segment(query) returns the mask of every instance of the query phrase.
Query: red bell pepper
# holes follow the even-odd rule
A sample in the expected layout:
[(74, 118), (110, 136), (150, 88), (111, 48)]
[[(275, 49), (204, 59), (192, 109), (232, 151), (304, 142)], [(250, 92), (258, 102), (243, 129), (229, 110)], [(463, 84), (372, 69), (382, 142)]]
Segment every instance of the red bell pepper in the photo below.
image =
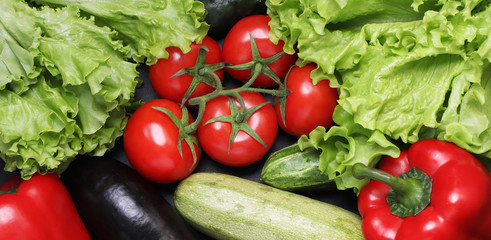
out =
[(56, 175), (52, 174), (41, 175), (36, 173), (28, 180), (21, 180), (20, 176), (15, 176), (9, 179), (0, 186), (0, 190), (3, 191), (0, 195), (0, 239), (19, 240), (31, 239), (42, 240), (90, 240), (91, 238), (81, 219), (69, 194), (62, 182)]
[(406, 151), (402, 151), (398, 158), (385, 157), (377, 169), (368, 168), (362, 165), (354, 165), (352, 170), (355, 177), (368, 177), (375, 179), (362, 188), (359, 195), (358, 202), (359, 212), (363, 218), (362, 225), (363, 232), (367, 240), (392, 239), (400, 240), (411, 239), (423, 240), (427, 239), (474, 240), (491, 240), (491, 175), (473, 155), (453, 144), (444, 141), (427, 139), (414, 144)]

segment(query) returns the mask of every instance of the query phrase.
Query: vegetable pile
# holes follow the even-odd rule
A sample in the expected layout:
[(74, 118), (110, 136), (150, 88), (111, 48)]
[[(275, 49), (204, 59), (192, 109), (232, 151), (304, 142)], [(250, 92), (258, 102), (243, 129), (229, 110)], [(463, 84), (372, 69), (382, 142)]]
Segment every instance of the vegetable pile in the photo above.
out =
[(167, 57), (168, 53), (164, 49), (169, 46), (177, 46), (188, 52), (190, 42), (202, 40), (209, 26), (203, 20), (205, 12), (203, 4), (193, 1), (169, 1), (166, 5), (159, 1), (132, 1), (127, 4), (119, 2), (115, 4), (110, 1), (53, 1), (53, 7), (40, 6), (49, 1), (36, 1), (32, 6), (21, 0), (1, 0), (0, 5), (0, 92), (0, 156), (6, 163), (5, 169), (10, 172), (19, 168), (23, 178), (28, 179), (33, 173), (62, 172), (77, 155), (87, 153), (100, 156), (113, 147), (116, 139), (122, 135), (129, 113), (134, 106), (133, 95), (138, 81), (137, 64), (145, 60), (148, 65), (155, 62), (156, 58)]
[(314, 62), (319, 66), (316, 71), (331, 75), (331, 86), (336, 87), (340, 94), (338, 104), (332, 117), (337, 125), (329, 129), (319, 128), (299, 140), (299, 145), (303, 148), (313, 146), (324, 151), (319, 165), (323, 172), (335, 180), (339, 189), (352, 188), (357, 192), (367, 181), (353, 178), (349, 170), (352, 165), (358, 162), (374, 167), (383, 155), (398, 156), (401, 145), (410, 144), (425, 138), (434, 138), (454, 143), (470, 152), (483, 157), (483, 162), (489, 163), (491, 155), (491, 116), (488, 105), (491, 98), (488, 82), (491, 78), (491, 27), (491, 10), (489, 1), (349, 1), (345, 2), (327, 1), (271, 0), (266, 2), (270, 11), (273, 41), (284, 40), (286, 52), (298, 51), (299, 58), (305, 63)]
[[(191, 44), (191, 51), (183, 52), (175, 48), (168, 48), (173, 55), (166, 59), (159, 59), (156, 64), (149, 67), (149, 78), (155, 92), (162, 98), (149, 101), (135, 111), (129, 119), (123, 137), (124, 149), (129, 162), (140, 174), (157, 183), (173, 183), (183, 179), (193, 172), (199, 162), (202, 150), (215, 161), (228, 166), (246, 166), (259, 162), (268, 152), (276, 140), (278, 127), (278, 119), (274, 108), (264, 95), (272, 95), (278, 97), (279, 105), (285, 103), (289, 91), (282, 80), (296, 60), (296, 54), (284, 54), (282, 44), (273, 44), (269, 38), (269, 17), (265, 15), (251, 15), (239, 20), (226, 35), (221, 49), (216, 40), (206, 36), (201, 43), (195, 42)], [(241, 86), (234, 88), (224, 87), (224, 68)], [(260, 83), (261, 87), (257, 86), (256, 81)], [(192, 108), (195, 114), (190, 114)]]
[[(491, 239), (491, 112), (487, 109), (491, 96), (491, 2), (487, 0), (349, 0), (255, 0), (131, 0), (109, 1), (35, 0), (0, 0), (0, 154), (9, 172), (20, 168), (21, 178), (12, 178), (0, 187), (0, 213), (3, 227), (9, 232), (12, 223), (41, 224), (25, 216), (25, 212), (55, 211), (42, 193), (63, 194), (68, 216), (53, 215), (53, 223), (68, 217), (66, 225), (78, 229), (80, 237), (150, 239), (199, 239), (197, 231), (217, 239), (410, 239)], [(337, 194), (346, 189), (358, 203), (358, 212), (312, 199), (311, 191)], [(140, 64), (148, 66), (148, 88), (154, 96), (145, 102), (134, 95), (141, 83), (137, 69)], [(13, 209), (11, 199), (22, 199), (29, 184), (37, 184), (33, 193), (42, 200)], [(255, 182), (224, 173), (243, 166), (260, 174)], [(34, 233), (41, 239), (64, 235), (64, 229), (46, 228)], [(79, 214), (75, 213), (59, 183), (60, 178), (68, 191)], [(118, 141), (122, 160), (107, 153)], [(203, 157), (209, 158), (213, 165), (200, 165)], [(233, 6), (251, 7), (239, 12)], [(291, 135), (291, 140), (277, 137)], [(41, 186), (43, 178), (51, 181)]]

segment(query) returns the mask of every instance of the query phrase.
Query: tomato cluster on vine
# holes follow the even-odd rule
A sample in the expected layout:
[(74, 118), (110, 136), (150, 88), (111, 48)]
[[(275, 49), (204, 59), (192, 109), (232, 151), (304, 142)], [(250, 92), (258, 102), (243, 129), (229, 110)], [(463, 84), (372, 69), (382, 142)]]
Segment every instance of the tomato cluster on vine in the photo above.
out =
[[(157, 183), (170, 183), (179, 181), (193, 172), (200, 159), (201, 150), (214, 160), (227, 166), (246, 166), (260, 161), (267, 153), (276, 140), (279, 126), (287, 133), (297, 136), (308, 133), (319, 125), (327, 127), (333, 124), (332, 115), (338, 97), (337, 90), (329, 86), (329, 81), (321, 81), (314, 85), (310, 73), (317, 67), (313, 63), (302, 66), (295, 65), (297, 55), (284, 53), (281, 39), (276, 45), (269, 39), (270, 29), (269, 25), (270, 18), (266, 15), (253, 15), (238, 21), (226, 35), (221, 48), (216, 40), (206, 36), (201, 43), (192, 43), (189, 52), (183, 53), (179, 48), (168, 48), (169, 55), (168, 59), (159, 59), (157, 63), (149, 67), (149, 76), (152, 87), (162, 99), (156, 99), (148, 102), (134, 112), (128, 121), (123, 138), (124, 147), (129, 163), (143, 176)], [(223, 85), (226, 74), (243, 83), (240, 87), (226, 89)], [(194, 117), (189, 113), (187, 108), (196, 108), (197, 112)], [(268, 101), (264, 95), (274, 96), (274, 102)]]

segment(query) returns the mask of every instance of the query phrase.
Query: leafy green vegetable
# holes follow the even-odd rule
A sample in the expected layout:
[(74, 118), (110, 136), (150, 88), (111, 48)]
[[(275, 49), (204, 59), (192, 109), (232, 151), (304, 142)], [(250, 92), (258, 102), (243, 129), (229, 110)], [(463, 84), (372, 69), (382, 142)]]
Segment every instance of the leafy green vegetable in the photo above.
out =
[[(334, 179), (337, 186), (352, 186), (363, 185), (368, 182), (368, 179), (361, 180), (352, 177), (350, 169), (353, 164), (360, 162), (373, 168), (380, 158), (382, 154), (397, 157), (400, 153), (399, 148), (387, 139), (380, 131), (367, 129), (358, 124), (354, 123), (352, 116), (340, 107), (336, 107), (334, 117), (336, 122), (343, 122), (344, 124), (340, 126), (333, 126), (327, 131), (322, 127), (316, 128), (310, 133), (308, 137), (305, 135), (301, 136), (298, 142), (299, 146), (302, 150), (311, 147), (322, 150), (320, 157), (322, 160), (319, 167), (321, 171), (327, 174), (330, 179)], [(323, 159), (333, 159), (333, 161), (326, 161)]]
[(91, 19), (80, 18), (78, 9), (71, 7), (56, 10), (48, 8), (36, 9), (19, 0), (13, 1), (0, 2), (2, 38), (2, 55), (8, 57), (2, 59), (3, 66), (0, 76), (5, 76), (0, 93), (0, 155), (6, 163), (5, 167), (7, 171), (21, 170), (22, 177), (28, 178), (36, 172), (62, 172), (76, 155), (86, 153), (101, 155), (114, 146), (116, 138), (120, 136), (127, 120), (126, 106), (130, 105), (137, 83), (136, 64), (128, 62), (122, 53), (124, 46), (111, 38), (116, 34), (111, 29), (96, 26)]
[[(316, 146), (323, 150), (320, 169), (338, 183), (339, 189), (352, 188), (357, 192), (365, 183), (354, 180), (349, 170), (352, 164), (360, 162), (373, 167), (383, 155), (393, 155), (398, 152), (386, 142), (413, 143), (424, 138), (436, 138), (452, 142), (482, 157), (488, 162), (491, 157), (491, 111), (488, 107), (491, 100), (491, 88), (488, 82), (491, 77), (491, 3), (487, 1), (471, 0), (453, 1), (395, 0), (353, 0), (349, 1), (321, 0), (302, 1), (298, 0), (268, 0), (266, 3), (270, 11), (273, 41), (285, 40), (285, 51), (293, 52), (296, 46), (302, 64), (313, 61), (319, 66), (314, 77), (326, 74), (330, 76), (332, 86), (338, 88), (340, 94), (339, 105), (333, 117), (338, 126), (323, 132), (319, 129), (300, 139), (299, 143)], [(373, 139), (386, 139), (387, 141), (373, 141)], [(358, 132), (364, 132), (362, 140)]]
[[(113, 147), (117, 138), (121, 136), (131, 110), (140, 103), (133, 101), (133, 95), (139, 81), (136, 68), (138, 63), (128, 61), (129, 56), (138, 59), (148, 58), (147, 63), (154, 61), (156, 57), (162, 57), (165, 46), (189, 47), (191, 40), (204, 38), (206, 26), (201, 24), (199, 15), (200, 3), (189, 1), (167, 3), (159, 1), (161, 8), (157, 9), (151, 8), (141, 12), (141, 19), (135, 17), (140, 10), (146, 6), (143, 1), (113, 1), (111, 6), (100, 5), (111, 1), (85, 1), (82, 5), (93, 8), (112, 7), (115, 13), (120, 13), (102, 21), (84, 14), (77, 6), (70, 4), (64, 7), (53, 8), (49, 6), (29, 5), (22, 0), (0, 0), (0, 157), (6, 162), (5, 170), (12, 171), (19, 169), (22, 177), (26, 179), (36, 172), (63, 172), (77, 155), (86, 154), (100, 156)], [(136, 33), (126, 40), (121, 36), (130, 29)], [(181, 38), (182, 31), (196, 27), (196, 31), (191, 31)], [(171, 17), (183, 18), (182, 24), (178, 25), (176, 19)], [(168, 33), (174, 26), (180, 30)], [(102, 26), (111, 22), (113, 26)], [(144, 27), (148, 22), (154, 25)], [(164, 12), (156, 10), (166, 8)], [(160, 52), (154, 52), (161, 46)], [(168, 16), (161, 17), (163, 13)]]
[(22, 11), (25, 6), (18, 4), (13, 4), (18, 1), (0, 1), (1, 12), (0, 17), (0, 90), (6, 89), (7, 83), (13, 92), (21, 92), (25, 91), (30, 83), (30, 79), (37, 77), (40, 73), (41, 69), (34, 65), (34, 59), (37, 54), (38, 39), (40, 36), (40, 29), (35, 26), (37, 19), (35, 16), (24, 14), (20, 17), (17, 11)]
[(52, 6), (74, 6), (80, 9), (82, 13), (87, 16), (95, 17), (96, 24), (104, 26), (108, 26), (118, 32), (116, 38), (122, 40), (124, 44), (129, 46), (128, 56), (138, 62), (143, 62), (146, 58), (146, 64), (150, 65), (155, 64), (158, 58), (168, 58), (167, 47), (174, 46), (178, 47), (184, 52), (189, 52), (192, 41), (201, 42), (210, 27), (205, 21), (206, 11), (202, 2), (194, 0), (83, 0), (79, 1), (67, 0), (33, 0), (39, 4), (44, 4)]

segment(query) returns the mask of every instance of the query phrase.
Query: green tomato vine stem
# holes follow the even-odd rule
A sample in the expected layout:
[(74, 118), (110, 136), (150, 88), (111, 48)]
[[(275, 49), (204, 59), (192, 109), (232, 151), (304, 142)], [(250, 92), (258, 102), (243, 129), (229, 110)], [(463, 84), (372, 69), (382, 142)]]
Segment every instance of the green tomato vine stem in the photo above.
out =
[[(190, 74), (193, 78), (192, 82), (181, 103), (181, 108), (185, 108), (185, 104), (187, 101), (189, 106), (198, 106), (198, 112), (195, 121), (185, 124), (180, 123), (180, 132), (182, 139), (187, 139), (186, 143), (196, 143), (190, 141), (185, 137), (194, 135), (203, 118), (207, 102), (217, 97), (226, 96), (236, 99), (239, 103), (240, 107), (232, 106), (234, 101), (230, 98), (231, 115), (228, 117), (212, 119), (214, 121), (224, 121), (229, 122), (234, 130), (231, 136), (230, 145), (237, 131), (241, 130), (245, 131), (259, 142), (264, 144), (262, 140), (246, 123), (248, 119), (254, 112), (264, 105), (256, 106), (250, 109), (246, 109), (245, 103), (240, 93), (245, 92), (253, 92), (275, 96), (284, 104), (286, 97), (290, 92), (279, 78), (269, 67), (270, 64), (276, 61), (283, 56), (286, 52), (281, 52), (269, 58), (262, 58), (259, 53), (257, 46), (251, 34), (249, 34), (251, 41), (252, 61), (243, 64), (233, 65), (221, 62), (214, 64), (206, 64), (206, 52), (209, 51), (207, 47), (202, 47), (199, 51), (198, 57), (194, 66), (190, 68), (186, 68), (182, 69), (172, 76), (178, 76), (184, 74)], [(250, 79), (240, 87), (231, 89), (225, 89), (220, 78), (215, 72), (224, 68), (228, 68), (238, 70), (251, 70)], [(262, 88), (252, 87), (253, 82), (263, 73), (277, 83), (278, 87), (277, 89)], [(212, 92), (198, 97), (190, 98), (191, 95), (201, 81), (202, 82), (214, 88)]]

